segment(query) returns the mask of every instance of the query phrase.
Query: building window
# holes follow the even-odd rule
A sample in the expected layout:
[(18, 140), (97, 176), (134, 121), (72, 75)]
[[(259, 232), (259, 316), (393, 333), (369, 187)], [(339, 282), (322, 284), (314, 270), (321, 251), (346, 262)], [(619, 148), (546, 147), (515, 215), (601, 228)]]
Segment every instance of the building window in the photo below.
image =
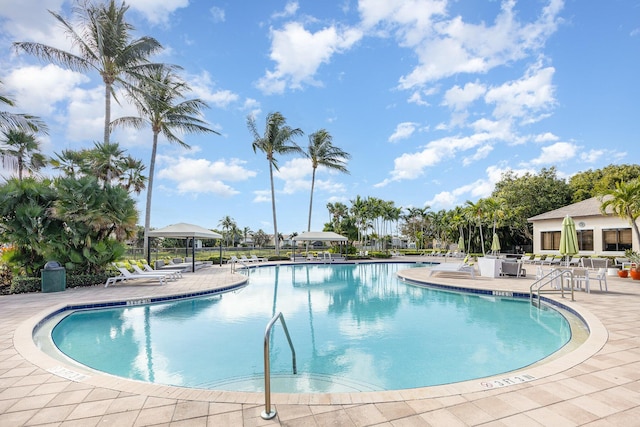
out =
[(541, 250), (559, 250), (560, 237), (561, 233), (560, 231), (554, 231), (550, 232), (541, 232), (541, 243), (542, 241)]
[(631, 228), (624, 228), (622, 229), (607, 229), (603, 230), (603, 251), (614, 251), (619, 252), (624, 251), (628, 249), (632, 249), (632, 232)]
[(593, 239), (594, 234), (593, 230), (578, 230), (577, 232), (578, 246), (580, 251), (594, 251), (594, 237)]

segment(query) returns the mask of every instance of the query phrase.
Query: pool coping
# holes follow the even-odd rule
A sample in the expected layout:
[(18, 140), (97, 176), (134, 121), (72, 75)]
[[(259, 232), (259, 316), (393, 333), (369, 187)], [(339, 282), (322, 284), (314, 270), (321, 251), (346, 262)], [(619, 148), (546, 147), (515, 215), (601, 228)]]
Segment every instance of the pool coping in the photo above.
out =
[[(590, 312), (575, 302), (560, 300), (556, 297), (545, 297), (549, 300), (562, 305), (582, 318), (589, 330), (589, 336), (583, 344), (569, 353), (544, 363), (527, 367), (504, 374), (478, 379), (442, 385), (398, 390), (362, 392), (328, 393), (272, 393), (271, 400), (273, 404), (336, 404), (393, 402), (405, 400), (424, 399), (487, 391), (513, 386), (559, 374), (587, 360), (599, 351), (607, 341), (608, 333), (603, 324)], [(98, 387), (165, 398), (185, 398), (212, 402), (260, 404), (264, 402), (264, 392), (239, 392), (191, 388), (154, 384), (112, 376), (104, 373), (93, 371), (84, 371), (71, 364), (65, 364), (41, 351), (33, 340), (33, 333), (44, 319), (74, 304), (64, 303), (53, 306), (34, 315), (17, 327), (14, 337), (14, 347), (25, 359), (49, 372), (67, 379)], [(403, 270), (397, 274), (408, 279), (425, 284), (446, 287), (444, 283), (432, 283), (419, 275), (418, 270), (428, 270), (428, 267)], [(221, 287), (213, 288), (202, 292), (209, 294), (217, 293), (229, 286), (236, 287), (244, 286), (249, 277), (239, 275), (235, 283)], [(194, 297), (197, 292), (183, 292), (157, 297), (163, 300)], [(471, 292), (479, 292), (484, 287), (478, 286), (464, 287)], [(115, 300), (97, 301), (95, 304), (114, 304)], [(411, 261), (395, 261), (391, 262), (411, 263)], [(496, 291), (513, 292), (507, 289)], [(146, 299), (138, 297), (137, 301)], [(449, 286), (454, 289), (460, 286)], [(484, 289), (492, 292), (497, 290)]]

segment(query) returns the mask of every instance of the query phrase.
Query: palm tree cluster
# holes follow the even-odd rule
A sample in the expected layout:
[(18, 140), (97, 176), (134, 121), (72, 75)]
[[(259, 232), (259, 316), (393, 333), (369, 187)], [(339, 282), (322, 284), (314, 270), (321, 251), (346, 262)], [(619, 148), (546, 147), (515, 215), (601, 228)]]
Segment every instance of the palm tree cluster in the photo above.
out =
[(321, 129), (309, 135), (309, 143), (306, 151), (294, 142), (294, 138), (303, 134), (301, 129), (288, 126), (285, 117), (279, 112), (267, 114), (264, 132), (260, 135), (254, 116), (250, 115), (247, 119), (247, 125), (253, 137), (252, 147), (255, 152), (259, 151), (265, 154), (269, 165), (271, 198), (274, 229), (275, 253), (279, 255), (280, 240), (278, 231), (273, 173), (278, 170), (278, 155), (299, 154), (311, 160), (312, 176), (307, 231), (310, 231), (313, 205), (313, 196), (315, 185), (316, 171), (319, 166), (344, 173), (349, 173), (345, 162), (350, 158), (350, 154), (333, 145), (333, 138), (327, 130)]
[[(81, 72), (93, 71), (99, 74), (104, 84), (104, 125), (102, 146), (103, 154), (117, 156), (116, 152), (106, 153), (108, 149), (115, 150), (117, 146), (110, 141), (111, 132), (117, 126), (150, 127), (152, 134), (152, 148), (148, 174), (144, 240), (145, 252), (148, 253), (148, 234), (150, 227), (151, 204), (156, 153), (159, 135), (185, 148), (191, 148), (180, 138), (183, 133), (216, 133), (201, 117), (201, 111), (209, 106), (201, 99), (184, 99), (190, 88), (177, 74), (178, 66), (151, 62), (150, 58), (164, 48), (154, 37), (143, 36), (135, 39), (131, 36), (136, 29), (126, 20), (125, 15), (129, 8), (124, 2), (118, 3), (114, 0), (109, 0), (103, 3), (79, 2), (74, 6), (73, 11), (77, 26), (56, 12), (48, 11), (63, 27), (73, 49), (68, 51), (36, 42), (14, 42), (16, 51), (28, 53), (48, 62)], [(102, 183), (110, 184), (116, 175), (125, 180), (132, 191), (140, 192), (145, 188), (142, 181), (142, 165), (131, 159), (118, 166), (129, 172), (125, 177), (112, 170), (99, 170)], [(111, 121), (111, 101), (120, 102), (115, 89), (120, 87), (137, 108), (139, 117), (122, 117)], [(31, 124), (32, 128), (40, 123), (30, 116), (11, 116), (7, 118), (3, 114), (2, 119), (10, 124)], [(60, 167), (76, 168), (75, 159), (65, 158), (64, 154), (58, 160)], [(117, 166), (105, 158), (98, 162), (108, 167)], [(3, 97), (2, 102), (10, 103), (9, 98)], [(3, 159), (7, 156), (3, 151)]]

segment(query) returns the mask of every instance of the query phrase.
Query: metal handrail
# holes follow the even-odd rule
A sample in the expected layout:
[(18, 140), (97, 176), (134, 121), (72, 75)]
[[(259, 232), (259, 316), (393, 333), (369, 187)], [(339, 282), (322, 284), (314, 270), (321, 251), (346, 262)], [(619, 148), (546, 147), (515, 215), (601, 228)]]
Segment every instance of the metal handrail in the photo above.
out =
[(278, 312), (270, 321), (267, 325), (264, 336), (264, 367), (265, 389), (265, 410), (261, 413), (261, 417), (266, 420), (272, 419), (276, 414), (276, 410), (271, 408), (270, 372), (270, 360), (269, 341), (270, 333), (276, 321), (280, 319), (284, 331), (292, 353), (292, 358), (293, 374), (297, 374), (296, 359), (295, 350), (291, 339), (283, 316), (281, 312)]
[[(560, 287), (559, 292), (564, 299), (564, 286), (562, 282), (563, 276), (568, 275), (570, 279), (570, 285), (571, 301), (575, 301), (574, 296), (574, 286), (573, 271), (568, 269), (560, 269), (554, 268), (548, 273), (537, 280), (530, 286), (530, 302), (534, 304), (534, 295), (537, 291), (538, 308), (540, 305), (540, 297), (541, 291), (544, 286), (548, 285), (557, 280), (560, 280)], [(547, 291), (550, 293), (554, 291)], [(533, 289), (537, 286), (537, 289)]]

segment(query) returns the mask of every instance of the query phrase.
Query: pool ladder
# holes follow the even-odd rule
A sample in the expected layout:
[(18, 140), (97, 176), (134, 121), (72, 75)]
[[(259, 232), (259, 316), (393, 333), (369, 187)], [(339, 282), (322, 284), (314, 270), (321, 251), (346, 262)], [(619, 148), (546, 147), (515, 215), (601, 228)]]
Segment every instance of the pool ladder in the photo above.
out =
[(266, 420), (274, 418), (276, 414), (276, 410), (271, 408), (270, 372), (270, 351), (269, 341), (271, 330), (278, 319), (280, 320), (292, 353), (292, 359), (293, 375), (297, 374), (296, 359), (295, 351), (284, 317), (281, 312), (278, 312), (270, 321), (267, 325), (264, 336), (264, 363), (265, 393), (265, 410), (261, 413), (261, 417)]
[[(563, 280), (566, 275), (570, 280), (570, 289), (571, 301), (575, 301), (574, 296), (574, 287), (573, 272), (568, 269), (563, 269), (554, 268), (550, 272), (536, 280), (530, 287), (530, 302), (539, 308), (541, 304), (541, 293), (560, 293), (562, 298), (565, 298), (565, 292)], [(559, 282), (559, 289), (549, 289), (543, 290), (544, 287)]]

